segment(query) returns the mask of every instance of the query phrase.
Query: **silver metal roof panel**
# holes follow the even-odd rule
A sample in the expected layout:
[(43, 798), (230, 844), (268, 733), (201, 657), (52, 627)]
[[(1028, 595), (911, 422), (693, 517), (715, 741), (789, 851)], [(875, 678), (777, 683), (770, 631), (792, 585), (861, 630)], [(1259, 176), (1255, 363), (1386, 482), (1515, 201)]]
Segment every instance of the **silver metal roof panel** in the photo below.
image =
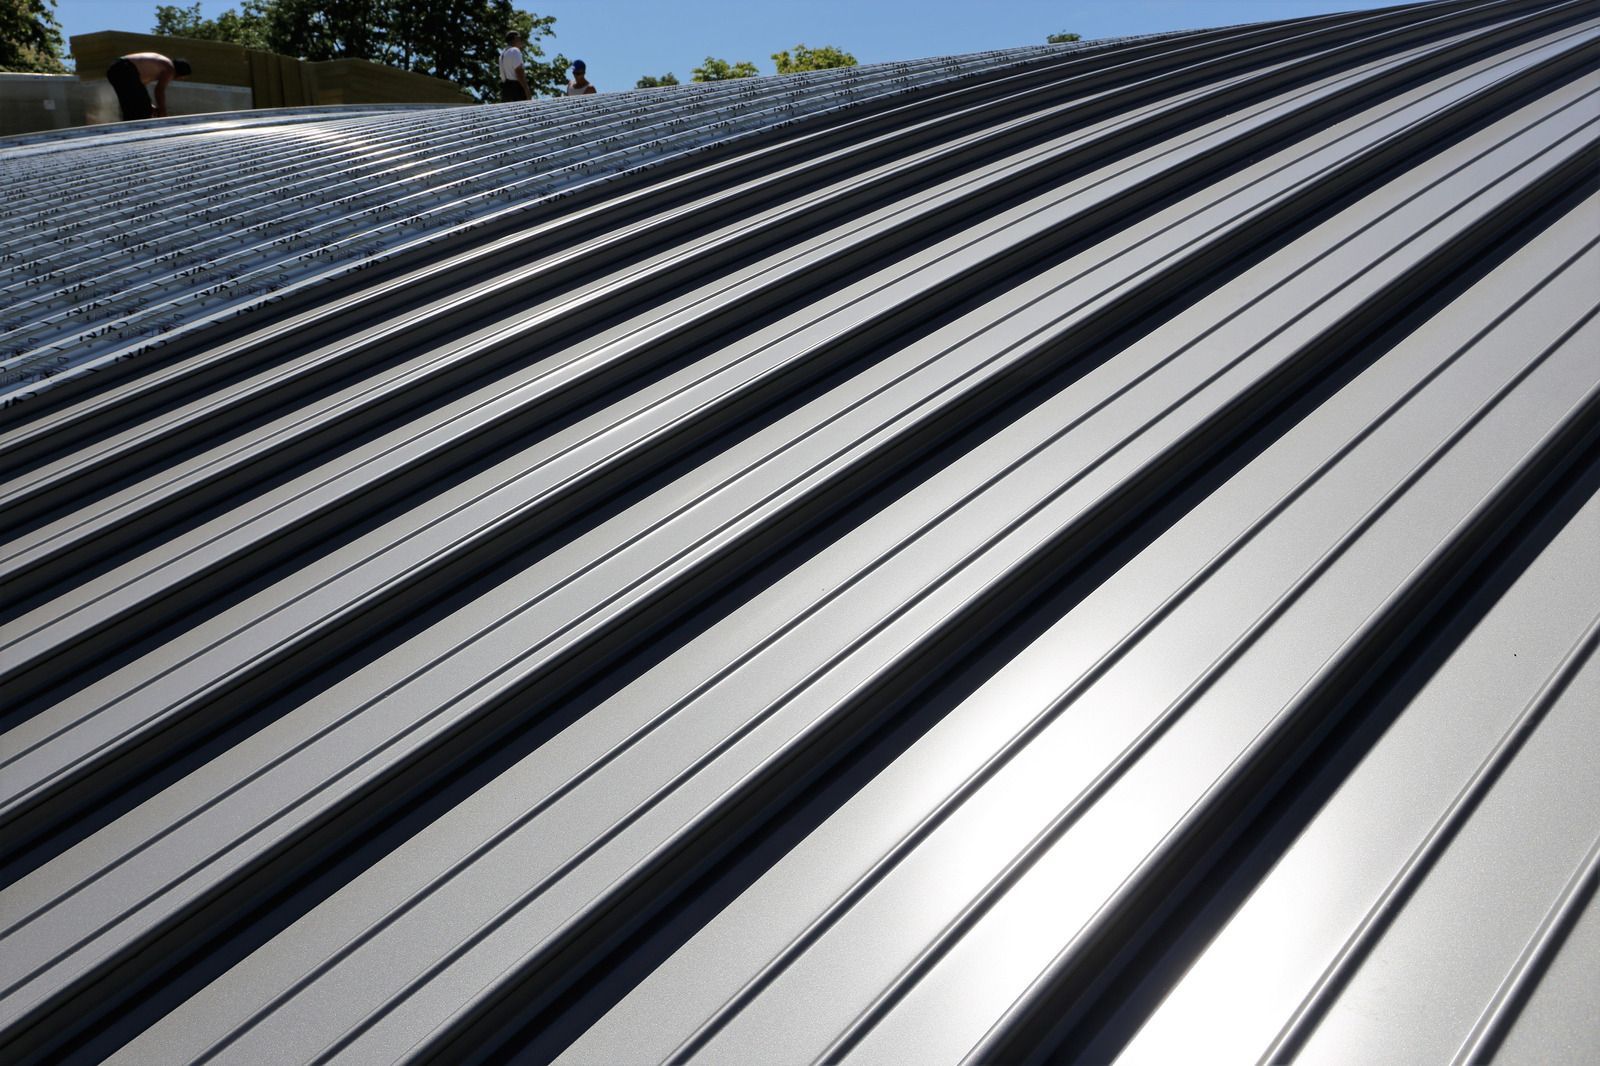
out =
[[(1068, 52), (1046, 48), (552, 108), (526, 142), (622, 150), (575, 194), (501, 197), (492, 145), (537, 108), (318, 117), (257, 133), (250, 166), (227, 166), (241, 134), (173, 127), (215, 163), (146, 240), (161, 243), (253, 217), (296, 236), (258, 268), (295, 297), (187, 318), (227, 257), (197, 250), (193, 286), (148, 267), (101, 272), (123, 252), (91, 213), (116, 156), (83, 136), (71, 152), (0, 159), (79, 190), (7, 222), (15, 281), (55, 292), (12, 309), (13, 335), (43, 338), (86, 299), (157, 334), (67, 333), (61, 387), (23, 389), (1, 414), (0, 615), (0, 1045), (9, 1057), (128, 1061), (1159, 1061), (1582, 1058), (1595, 1046), (1593, 901), (1600, 874), (1596, 541), (1600, 534), (1600, 185), (1600, 12), (1592, 2), (1477, 0), (1219, 30)], [(482, 178), (477, 214), (421, 208), (444, 228), (357, 241), (366, 270), (313, 270), (388, 196), (445, 205)], [(310, 153), (334, 181), (325, 194), (268, 196), (283, 166)], [(662, 126), (688, 131), (674, 162), (649, 154)]]

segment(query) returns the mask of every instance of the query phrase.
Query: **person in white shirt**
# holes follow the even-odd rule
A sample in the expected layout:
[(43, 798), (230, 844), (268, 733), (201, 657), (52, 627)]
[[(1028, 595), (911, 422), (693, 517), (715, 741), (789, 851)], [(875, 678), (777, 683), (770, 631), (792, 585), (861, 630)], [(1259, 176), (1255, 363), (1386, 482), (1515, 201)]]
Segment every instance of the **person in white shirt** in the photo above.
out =
[(593, 94), (597, 92), (596, 86), (586, 80), (586, 64), (582, 59), (573, 61), (571, 68), (574, 79), (567, 84), (566, 96)]
[(502, 78), (502, 88), (502, 102), (525, 101), (532, 99), (528, 83), (521, 50), (522, 40), (517, 31), (509, 31), (506, 36), (507, 47), (499, 54), (499, 67)]

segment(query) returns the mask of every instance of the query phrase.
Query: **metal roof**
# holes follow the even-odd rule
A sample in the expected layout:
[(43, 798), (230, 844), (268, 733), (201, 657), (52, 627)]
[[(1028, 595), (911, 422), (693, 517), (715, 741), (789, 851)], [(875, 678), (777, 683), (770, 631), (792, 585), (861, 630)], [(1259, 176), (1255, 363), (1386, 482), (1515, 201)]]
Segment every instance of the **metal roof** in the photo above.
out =
[[(977, 75), (1013, 89), (1040, 79), (1039, 62), (1104, 50), (1118, 42), (1095, 41), (683, 87), (679, 91), (615, 93), (591, 100), (564, 99), (493, 108), (307, 107), (194, 118), (153, 128), (146, 123), (73, 131), (67, 136), (19, 138), (7, 157), (10, 209), (0, 229), (0, 294), (5, 300), (0, 337), (0, 401), (12, 402), (69, 377), (149, 350), (238, 313), (289, 297), (325, 301), (330, 283), (428, 245), (464, 245), (477, 255), (494, 229), (520, 225), (532, 205), (588, 191), (615, 178), (738, 141), (758, 140), (808, 118), (855, 109), (876, 110), (917, 89), (965, 87)], [(130, 195), (125, 170), (129, 149), (156, 147), (171, 160), (145, 190)]]
[[(55, 345), (59, 376), (21, 378), (0, 418), (3, 615), (0, 633), (0, 1051), (8, 1060), (746, 1062), (1593, 1060), (1600, 1050), (1592, 993), (1600, 968), (1600, 323), (1600, 6), (1590, 0), (1449, 0), (1076, 49), (1033, 49), (732, 88), (687, 87), (557, 104), (320, 117), (257, 128), (175, 127), (169, 143), (206, 161), (145, 231), (123, 144), (88, 134), (0, 158), (8, 186), (31, 191), (5, 224), (5, 265), (34, 264), (4, 322), (17, 368)], [(209, 303), (233, 263), (264, 282)], [(503, 141), (524, 160), (455, 170)], [(554, 173), (594, 158), (592, 179), (561, 187)], [(396, 186), (417, 213), (384, 215)]]

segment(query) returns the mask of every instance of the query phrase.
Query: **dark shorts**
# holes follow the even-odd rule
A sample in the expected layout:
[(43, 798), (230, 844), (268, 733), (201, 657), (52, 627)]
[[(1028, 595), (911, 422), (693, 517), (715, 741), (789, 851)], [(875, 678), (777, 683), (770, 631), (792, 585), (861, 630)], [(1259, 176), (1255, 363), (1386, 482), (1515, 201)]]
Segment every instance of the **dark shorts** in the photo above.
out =
[(124, 120), (146, 119), (152, 116), (153, 110), (151, 99), (139, 76), (136, 66), (125, 58), (119, 58), (108, 68), (107, 77), (118, 97)]
[(501, 90), (503, 102), (525, 101), (529, 98), (518, 81), (511, 80), (503, 80)]

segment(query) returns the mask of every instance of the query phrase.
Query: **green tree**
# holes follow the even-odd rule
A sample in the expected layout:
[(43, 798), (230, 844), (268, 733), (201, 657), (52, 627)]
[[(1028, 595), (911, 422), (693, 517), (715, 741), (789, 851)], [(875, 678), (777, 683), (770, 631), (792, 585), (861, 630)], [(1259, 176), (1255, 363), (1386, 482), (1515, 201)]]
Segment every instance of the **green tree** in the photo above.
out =
[(201, 13), (201, 3), (197, 2), (186, 8), (173, 5), (156, 5), (156, 21), (150, 32), (160, 35), (229, 42), (251, 48), (269, 49), (269, 33), (268, 4), (265, 0), (245, 0), (240, 9), (229, 9), (214, 19), (204, 18)]
[(679, 81), (671, 71), (658, 78), (654, 76), (646, 75), (637, 80), (635, 87), (639, 89), (679, 85)]
[(385, 35), (377, 20), (388, 16), (383, 4), (374, 0), (326, 0), (320, 4), (304, 0), (273, 0), (268, 9), (268, 39), (272, 50), (308, 60), (319, 61), (340, 58), (360, 58), (381, 62), (381, 43)]
[(758, 75), (759, 71), (752, 61), (739, 61), (730, 65), (726, 60), (708, 56), (702, 65), (692, 69), (692, 82), (708, 82), (753, 77)]
[(65, 71), (62, 55), (63, 44), (59, 27), (54, 14), (55, 0), (0, 0), (0, 71), (30, 73), (61, 73)]
[(802, 43), (795, 46), (793, 55), (787, 50), (771, 54), (779, 75), (785, 74), (855, 66), (858, 62), (855, 56), (829, 44), (812, 50)]
[(508, 0), (272, 0), (267, 5), (268, 43), (272, 50), (306, 59), (359, 58), (452, 81), (484, 101), (499, 97), (498, 55), (508, 30), (516, 30), (525, 39), (524, 64), (530, 86), (536, 94), (563, 94), (569, 62), (561, 54), (547, 59), (539, 40), (554, 36), (554, 16), (541, 16), (514, 8)]
[(1047, 38), (1047, 43), (1055, 44), (1076, 42), (1082, 39), (1079, 34), (1067, 32), (1050, 33)]

